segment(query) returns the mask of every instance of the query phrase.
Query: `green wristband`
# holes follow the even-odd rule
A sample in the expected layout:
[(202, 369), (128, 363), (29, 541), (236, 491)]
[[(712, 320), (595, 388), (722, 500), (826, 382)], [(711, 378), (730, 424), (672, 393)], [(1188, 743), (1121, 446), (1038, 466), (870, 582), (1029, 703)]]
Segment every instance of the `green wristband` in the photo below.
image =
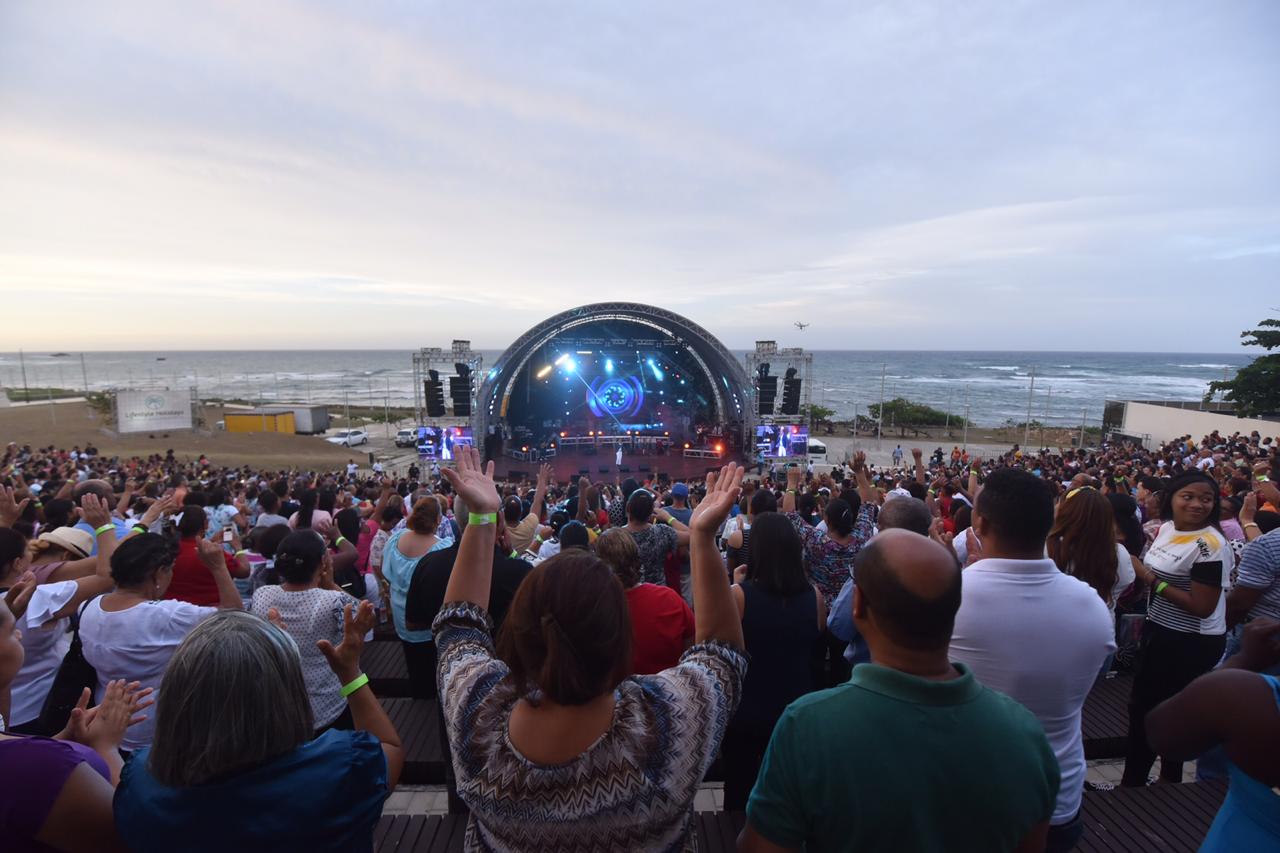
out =
[(362, 673), (347, 684), (341, 687), (340, 694), (343, 698), (347, 698), (354, 693), (369, 683), (369, 678), (366, 673)]
[(1155, 586), (1154, 593), (1155, 595), (1159, 596), (1170, 584), (1166, 581), (1161, 581)]
[(99, 527), (95, 531), (95, 536), (100, 535), (107, 532), (114, 532), (114, 524), (109, 523)]
[(345, 536), (339, 536), (335, 541), (335, 545), (340, 545), (343, 541), (350, 542)]
[(496, 524), (497, 516), (497, 512), (483, 513), (468, 512), (468, 523), (472, 525), (492, 525)]
[(137, 524), (132, 527), (132, 530), (140, 534), (144, 534), (148, 532), (149, 528), (141, 524)]

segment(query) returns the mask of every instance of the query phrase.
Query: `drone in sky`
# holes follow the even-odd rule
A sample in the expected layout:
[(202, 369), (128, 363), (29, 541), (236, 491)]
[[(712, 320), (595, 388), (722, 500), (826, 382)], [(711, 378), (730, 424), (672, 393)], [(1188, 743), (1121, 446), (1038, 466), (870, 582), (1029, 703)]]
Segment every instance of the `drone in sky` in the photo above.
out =
[(810, 323), (799, 322), (795, 322), (794, 324), (796, 328), (802, 331), (808, 327)]

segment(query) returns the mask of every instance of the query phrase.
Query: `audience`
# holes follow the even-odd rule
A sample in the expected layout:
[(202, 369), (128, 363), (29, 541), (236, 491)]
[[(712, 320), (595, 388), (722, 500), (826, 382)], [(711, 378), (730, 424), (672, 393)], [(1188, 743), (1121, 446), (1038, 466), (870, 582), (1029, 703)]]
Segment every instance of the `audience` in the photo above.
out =
[[(452, 471), (362, 474), (355, 463), (333, 472), (255, 471), (163, 456), (123, 459), (9, 445), (0, 462), (0, 715), (10, 726), (0, 740), (5, 765), (0, 830), (14, 849), (369, 849), (382, 802), (399, 774), (400, 748), (359, 674), (359, 648), (376, 620), (368, 604), (345, 616), (361, 592), (393, 621), (411, 672), (416, 714), (437, 713), (452, 811), (471, 810), (467, 842), (483, 848), (681, 848), (693, 845), (692, 796), (718, 756), (726, 810), (748, 810), (742, 848), (1070, 849), (1080, 835), (1083, 780), (1082, 702), (1122, 639), (1117, 669), (1136, 668), (1125, 784), (1142, 784), (1158, 752), (1163, 781), (1181, 780), (1180, 762), (1195, 757), (1199, 776), (1211, 777), (1217, 755), (1234, 784), (1207, 849), (1262, 849), (1275, 844), (1275, 763), (1265, 748), (1279, 715), (1274, 628), (1280, 572), (1276, 443), (1217, 434), (1146, 449), (1124, 442), (1061, 452), (1018, 450), (992, 460), (912, 452), (914, 469), (872, 467), (859, 455), (829, 475), (792, 469), (786, 482), (727, 469), (704, 484), (668, 483), (663, 475), (613, 484), (493, 481), (469, 451)], [(123, 765), (114, 826), (107, 805)], [(741, 508), (751, 527), (725, 521)], [(155, 698), (155, 723), (138, 713)], [(59, 819), (72, 804), (83, 821)]]
[(813, 672), (809, 665), (826, 622), (826, 608), (820, 591), (805, 577), (800, 538), (787, 518), (773, 511), (757, 515), (749, 542), (750, 553), (747, 565), (738, 569), (731, 590), (742, 625), (745, 646), (750, 662), (743, 684), (741, 702), (725, 734), (723, 753), (724, 775), (724, 809), (731, 811), (744, 810), (774, 727), (785, 706), (814, 689)]
[[(1115, 547), (1110, 505), (1095, 492), (1082, 493), (1099, 498), (1093, 512), (1106, 522), (1101, 540), (1091, 550), (1068, 551), (1079, 540), (1062, 524), (1073, 502), (1084, 503), (1080, 492), (1068, 492), (1056, 523), (1053, 497), (1043, 481), (1028, 472), (1009, 468), (992, 472), (978, 496), (972, 522), (982, 543), (983, 558), (971, 564), (962, 574), (962, 596), (950, 642), (950, 660), (966, 665), (979, 682), (1017, 701), (1038, 718), (1056, 758), (1061, 776), (1045, 849), (1052, 853), (1073, 850), (1084, 829), (1080, 814), (1086, 769), (1081, 723), (1083, 704), (1104, 663), (1116, 650), (1114, 623), (1105, 602), (1115, 584)], [(1050, 539), (1050, 553), (1073, 554), (1075, 568), (1096, 582), (1097, 587), (1063, 572), (1053, 559), (1045, 558), (1045, 542), (1053, 530), (1059, 537)], [(1087, 556), (1111, 564), (1110, 570), (1083, 565)]]
[(165, 672), (156, 712), (154, 741), (126, 763), (113, 804), (117, 830), (129, 849), (137, 852), (264, 850), (371, 851), (373, 827), (400, 775), (404, 760), (398, 735), (358, 669), (364, 634), (374, 626), (373, 607), (364, 601), (355, 612), (346, 605), (341, 643), (335, 647), (327, 639), (317, 642), (346, 698), (355, 731), (328, 730), (318, 736), (296, 643), (285, 630), (246, 612), (221, 611), (202, 623), (179, 645)]
[(1042, 849), (1054, 808), (1061, 777), (1054, 755), (1036, 718), (1015, 701), (982, 685), (965, 665), (947, 660), (953, 623), (961, 601), (961, 570), (943, 545), (905, 530), (889, 530), (862, 547), (854, 573), (853, 618), (871, 650), (872, 663), (858, 665), (848, 683), (802, 697), (788, 707), (776, 725), (747, 809), (747, 824), (739, 839), (739, 850), (748, 852), (806, 849), (879, 850), (966, 850), (1003, 851)]
[(712, 479), (690, 525), (696, 641), (675, 667), (652, 676), (629, 676), (631, 631), (623, 586), (605, 564), (589, 552), (563, 552), (536, 567), (519, 587), (495, 649), (485, 605), (489, 599), (496, 516), (500, 503), (490, 465), (481, 471), (478, 453), (467, 447), (445, 474), (470, 511), (443, 607), (433, 624), (439, 651), (440, 692), (461, 797), (471, 809), (466, 845), (487, 849), (677, 849), (693, 845), (692, 803), (698, 784), (715, 757), (726, 724), (736, 708), (746, 667), (741, 627), (714, 539), (738, 492), (743, 469), (730, 465)]

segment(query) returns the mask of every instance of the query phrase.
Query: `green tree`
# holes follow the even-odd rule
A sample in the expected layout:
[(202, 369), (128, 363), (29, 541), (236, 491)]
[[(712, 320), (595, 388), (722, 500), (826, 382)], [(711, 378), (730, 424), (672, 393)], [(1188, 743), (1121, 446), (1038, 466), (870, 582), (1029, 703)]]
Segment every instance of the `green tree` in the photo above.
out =
[(1225, 392), (1224, 398), (1234, 404), (1237, 417), (1252, 417), (1280, 412), (1280, 352), (1270, 352), (1280, 347), (1280, 319), (1267, 318), (1260, 321), (1259, 328), (1242, 332), (1245, 346), (1261, 346), (1269, 353), (1259, 356), (1251, 363), (1239, 370), (1232, 380), (1211, 382), (1205, 397), (1206, 403), (1219, 391)]
[[(947, 412), (899, 397), (884, 403), (885, 422), (915, 426), (942, 426), (948, 421)], [(880, 404), (868, 405), (869, 417), (874, 421), (879, 417)], [(952, 414), (949, 420), (952, 425), (963, 426), (965, 418)]]
[(835, 410), (816, 404), (812, 404), (802, 409), (802, 414), (807, 414), (809, 423), (811, 428), (816, 428), (821, 423), (829, 420), (836, 414)]

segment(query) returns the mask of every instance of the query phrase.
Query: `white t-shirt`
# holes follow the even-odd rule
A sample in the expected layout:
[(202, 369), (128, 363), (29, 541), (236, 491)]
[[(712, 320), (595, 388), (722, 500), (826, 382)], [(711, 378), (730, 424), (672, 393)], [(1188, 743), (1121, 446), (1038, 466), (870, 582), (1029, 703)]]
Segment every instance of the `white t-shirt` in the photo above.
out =
[(1116, 547), (1117, 559), (1117, 580), (1113, 587), (1109, 604), (1109, 608), (1113, 614), (1118, 597), (1133, 584), (1136, 578), (1136, 574), (1130, 554), (1124, 546), (1118, 543)]
[(1116, 650), (1114, 622), (1103, 600), (1091, 586), (1060, 571), (1052, 560), (983, 559), (962, 572), (962, 601), (956, 617), (950, 648), (950, 659), (967, 664), (979, 682), (1018, 701), (1039, 718), (1060, 765), (1061, 783), (1051, 823), (1062, 824), (1075, 816), (1081, 806), (1086, 769), (1081, 728), (1082, 706), (1106, 658)]
[(288, 632), (297, 643), (305, 682), (317, 729), (333, 722), (345, 709), (347, 702), (340, 694), (341, 684), (316, 644), (317, 640), (326, 639), (336, 647), (343, 638), (343, 605), (356, 602), (352, 597), (341, 591), (316, 588), (298, 591), (288, 591), (279, 586), (264, 586), (255, 593), (251, 611), (265, 619), (271, 607), (278, 610)]
[(14, 627), (21, 631), (25, 656), (23, 666), (11, 686), (11, 707), (9, 717), (13, 725), (23, 725), (33, 721), (38, 717), (62, 661), (70, 645), (69, 622), (67, 618), (50, 621), (50, 617), (68, 604), (75, 596), (79, 585), (73, 580), (38, 585), (33, 593), (26, 612)]
[[(172, 600), (147, 601), (121, 611), (103, 611), (99, 597), (87, 606), (81, 619), (80, 634), (84, 658), (95, 668), (99, 680), (95, 698), (100, 699), (108, 682), (117, 679), (140, 682), (143, 688), (153, 687), (152, 698), (159, 704), (161, 678), (172, 655), (187, 634), (202, 621), (217, 612), (217, 608), (196, 606), (184, 601)], [(155, 713), (148, 712), (148, 719), (127, 729), (121, 748), (132, 752), (150, 744), (154, 730)]]
[[(1235, 562), (1228, 541), (1221, 532), (1211, 526), (1193, 531), (1178, 531), (1170, 521), (1163, 524), (1143, 558), (1145, 565), (1157, 574), (1158, 582), (1165, 581), (1174, 587), (1190, 593), (1192, 580), (1227, 590), (1230, 586), (1230, 574)], [(1162, 596), (1154, 595), (1154, 586), (1149, 597), (1148, 619), (1170, 629), (1205, 635), (1220, 635), (1226, 632), (1225, 615), (1226, 595), (1220, 595), (1213, 614), (1203, 619), (1194, 616)]]

